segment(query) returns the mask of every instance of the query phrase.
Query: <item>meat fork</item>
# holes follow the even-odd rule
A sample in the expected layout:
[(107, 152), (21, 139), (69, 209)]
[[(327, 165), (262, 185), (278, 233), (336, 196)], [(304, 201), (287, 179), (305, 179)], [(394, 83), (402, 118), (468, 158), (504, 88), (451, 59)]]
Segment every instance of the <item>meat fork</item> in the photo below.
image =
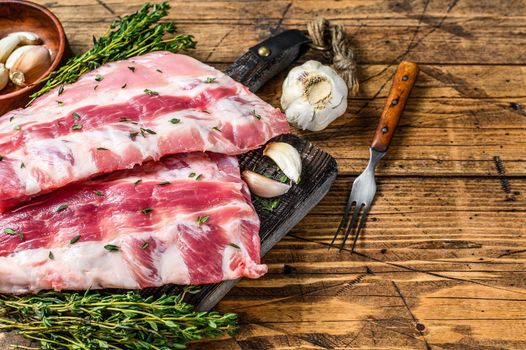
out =
[[(345, 232), (344, 236), (339, 248), (340, 251), (344, 248), (345, 244), (357, 221), (362, 207), (363, 211), (358, 227), (354, 236), (351, 250), (351, 254), (353, 253), (360, 233), (365, 223), (368, 214), (376, 193), (375, 170), (377, 164), (386, 153), (392, 139), (400, 118), (417, 77), (419, 69), (415, 63), (408, 61), (402, 61), (399, 66), (396, 73), (385, 105), (370, 148), (370, 159), (366, 168), (355, 180), (340, 224), (334, 236), (330, 246), (333, 246), (336, 239), (340, 234), (340, 232)], [(353, 203), (354, 205), (354, 210), (350, 224), (346, 227)]]

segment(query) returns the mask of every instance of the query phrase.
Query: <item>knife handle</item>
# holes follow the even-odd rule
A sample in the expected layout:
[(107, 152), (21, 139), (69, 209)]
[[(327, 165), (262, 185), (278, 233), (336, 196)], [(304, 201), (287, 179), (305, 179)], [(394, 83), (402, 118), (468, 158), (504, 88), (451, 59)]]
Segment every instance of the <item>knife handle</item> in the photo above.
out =
[(398, 125), (400, 118), (412, 89), (415, 83), (419, 70), (418, 66), (414, 62), (406, 61), (402, 61), (398, 67), (385, 105), (377, 127), (371, 147), (375, 150), (381, 152), (386, 152), (392, 140), (395, 130)]
[(247, 86), (252, 92), (256, 91), (269, 80), (280, 72), (287, 68), (290, 64), (307, 51), (310, 40), (301, 30), (286, 30), (250, 48), (249, 51), (239, 58), (230, 66), (224, 72), (235, 80)]

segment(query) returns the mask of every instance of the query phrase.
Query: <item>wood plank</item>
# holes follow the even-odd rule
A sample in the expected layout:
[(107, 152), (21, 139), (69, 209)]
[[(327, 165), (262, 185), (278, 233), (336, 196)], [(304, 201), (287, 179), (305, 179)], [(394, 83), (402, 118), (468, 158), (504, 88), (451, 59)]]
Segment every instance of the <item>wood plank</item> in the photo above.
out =
[[(507, 99), (511, 103), (517, 99), (526, 97), (526, 67), (509, 65), (434, 65), (420, 64), (420, 74), (411, 94), (411, 99), (432, 98), (438, 99), (465, 98), (474, 98), (486, 100), (499, 99)], [(359, 100), (376, 99), (386, 99), (391, 81), (397, 68), (397, 64), (385, 65), (373, 65), (365, 64), (358, 66), (358, 78), (360, 85), (360, 89), (357, 95), (353, 99)], [(267, 88), (262, 91), (263, 96), (270, 100), (271, 96), (281, 96), (281, 84), (285, 76), (284, 72), (272, 81)], [(219, 69), (223, 69), (228, 65), (213, 63)], [(311, 57), (323, 61), (321, 56)], [(298, 64), (307, 59), (303, 57)], [(274, 103), (278, 103), (280, 99), (277, 99)]]
[[(336, 19), (346, 27), (355, 45), (356, 56), (359, 63), (390, 63), (398, 61), (402, 57), (424, 63), (505, 64), (524, 64), (526, 60), (525, 52), (516, 49), (526, 44), (526, 38), (520, 34), (524, 29), (526, 10), (519, 7), (507, 6), (502, 8), (489, 4), (472, 13), (478, 2), (470, 1), (468, 6), (460, 7), (455, 0), (451, 9), (448, 1), (433, 2), (424, 10), (422, 2), (412, 2), (397, 6), (386, 2), (374, 2), (367, 6), (360, 3), (331, 3), (336, 7), (328, 9), (324, 2), (271, 2), (263, 7), (253, 1), (225, 3), (220, 2), (174, 3), (170, 18), (180, 23), (179, 30), (194, 34), (200, 43), (194, 55), (201, 60), (215, 62), (231, 62), (250, 46), (283, 27), (305, 29), (305, 19), (320, 16)], [(88, 49), (92, 35), (101, 35), (116, 16), (126, 14), (137, 9), (143, 1), (124, 2), (120, 1), (104, 2), (105, 7), (95, 1), (87, 0), (80, 2), (70, 0), (55, 4), (48, 4), (63, 22), (75, 53)], [(495, 18), (491, 13), (507, 12), (515, 15)], [(84, 13), (89, 13), (98, 20), (87, 19)], [(384, 37), (386, 32), (390, 33), (389, 38)]]
[[(494, 157), (499, 156), (505, 163), (505, 167), (508, 175), (519, 176), (526, 173), (526, 147), (525, 142), (519, 135), (523, 134), (526, 127), (526, 117), (509, 107), (509, 102), (505, 100), (497, 100), (489, 102), (478, 99), (454, 99), (448, 100), (427, 98), (425, 99), (410, 99), (402, 118), (387, 156), (379, 163), (378, 176), (399, 175), (412, 175), (439, 176), (460, 175), (464, 176), (481, 175), (497, 175)], [(357, 175), (362, 171), (369, 156), (368, 149), (384, 102), (380, 100), (366, 101), (351, 101), (347, 114), (334, 122), (322, 133), (301, 132), (301, 134), (337, 158), (340, 173)], [(518, 99), (522, 104), (526, 103), (525, 99)]]
[[(463, 64), (524, 64), (526, 57), (517, 47), (525, 44), (526, 40), (509, 29), (519, 24), (514, 22), (500, 28), (486, 18), (464, 20), (458, 19), (448, 19), (443, 23), (453, 28), (462, 28), (470, 37), (460, 36), (454, 33), (429, 27), (417, 32), (417, 27), (374, 26), (365, 19), (358, 24), (356, 20), (338, 21), (345, 25), (348, 33), (352, 38), (357, 63), (393, 63), (403, 58), (413, 60), (420, 63)], [(184, 23), (179, 26), (182, 31), (194, 33), (200, 44), (195, 51), (195, 56), (202, 60), (217, 62), (230, 62), (240, 53), (238, 41), (244, 43), (246, 48), (255, 44), (269, 34), (270, 30), (268, 25), (259, 26), (231, 24), (226, 25), (220, 24)], [(285, 19), (280, 25), (292, 29), (305, 29), (305, 23), (297, 24)], [(390, 33), (389, 40), (385, 36), (386, 31)]]
[[(364, 232), (364, 240), (359, 241), (358, 250), (375, 258), (405, 264), (437, 265), (432, 259), (450, 260), (453, 265), (459, 260), (487, 261), (498, 259), (499, 263), (510, 260), (524, 265), (526, 257), (525, 253), (509, 254), (515, 252), (526, 251), (526, 179), (512, 179), (503, 187), (500, 179), (482, 178), (405, 178), (383, 178), (378, 180), (378, 193)], [(294, 252), (294, 261), (310, 263), (322, 259), (339, 264), (356, 260), (345, 253), (322, 254), (319, 249), (302, 248), (310, 241), (328, 244), (337, 228), (349, 191), (352, 178), (345, 177), (337, 180), (329, 194), (290, 234), (307, 242), (283, 241), (266, 257), (267, 261), (271, 263), (290, 259), (289, 252)], [(312, 264), (310, 268), (322, 270), (324, 265)]]
[[(365, 2), (361, 0), (328, 0), (321, 2), (317, 0), (278, 0), (266, 1), (272, 6), (261, 6), (260, 0), (235, 0), (227, 1), (207, 0), (182, 3), (171, 1), (171, 7), (178, 10), (170, 15), (174, 18), (189, 21), (249, 21), (254, 19), (271, 20), (280, 20), (283, 16), (283, 12), (289, 7), (285, 16), (294, 20), (309, 20), (317, 16), (329, 16), (345, 19), (362, 19), (369, 18), (381, 20), (391, 20), (397, 23), (409, 24), (417, 26), (423, 12), (424, 16), (436, 17), (448, 12), (448, 17), (487, 17), (498, 18), (505, 17), (520, 18), (525, 16), (525, 4), (504, 2), (498, 4), (492, 1), (468, 0), (457, 2), (449, 0), (435, 0), (428, 3), (416, 0), (410, 0), (402, 2), (393, 2), (382, 0), (374, 0)], [(92, 13), (100, 18), (105, 13), (109, 14), (124, 15), (134, 11), (144, 3), (140, 0), (106, 0), (99, 2), (92, 0), (63, 0), (59, 3), (49, 2), (43, 4), (51, 8), (70, 9), (76, 5), (76, 9), (98, 7), (99, 12)], [(68, 14), (83, 17), (84, 13), (77, 11), (69, 11)], [(159, 3), (162, 1), (152, 1)]]
[[(330, 16), (344, 19), (348, 18), (352, 19), (375, 18), (394, 21), (398, 23), (411, 23), (417, 26), (421, 12), (425, 11), (425, 15), (432, 16), (441, 16), (449, 9), (449, 16), (454, 17), (519, 17), (524, 16), (526, 12), (523, 6), (511, 3), (496, 4), (490, 1), (465, 0), (460, 2), (453, 2), (449, 0), (430, 1), (426, 6), (425, 2), (414, 0), (399, 2), (392, 2), (380, 0), (365, 1), (359, 0), (330, 0), (321, 2), (317, 0), (310, 0), (292, 1), (286, 0), (266, 1), (265, 6), (261, 6), (261, 2), (256, 0), (213, 1), (208, 0), (185, 3), (172, 2), (171, 6), (179, 10), (171, 16), (184, 20), (191, 20), (198, 17), (203, 20), (218, 20), (233, 21), (259, 19), (272, 20), (277, 20), (283, 17), (283, 13), (289, 5), (285, 18), (301, 20), (318, 16)], [(128, 13), (142, 4), (141, 0), (124, 1), (118, 0), (105, 0), (104, 3), (111, 8), (126, 11), (118, 14)], [(69, 0), (60, 2), (67, 4), (82, 3), (92, 3), (86, 0), (78, 1)]]
[[(248, 323), (234, 339), (242, 349), (267, 349), (271, 348), (290, 349), (305, 347), (317, 349), (344, 348), (352, 344), (366, 348), (378, 348), (397, 349), (403, 348), (422, 349), (427, 344), (433, 348), (479, 349), (484, 347), (493, 348), (522, 348), (526, 343), (526, 336), (520, 331), (526, 324), (522, 313), (525, 301), (523, 289), (504, 290), (489, 286), (472, 287), (463, 283), (444, 279), (426, 280), (417, 274), (402, 277), (394, 273), (387, 276), (366, 275), (350, 276), (333, 285), (312, 285), (311, 281), (302, 278), (295, 280), (292, 275), (288, 281), (297, 281), (298, 291), (283, 298), (242, 299), (237, 296), (224, 301), (221, 310), (237, 310)], [(261, 347), (253, 347), (256, 343), (265, 344)]]
[[(487, 19), (470, 19), (468, 24), (450, 23), (454, 28), (464, 25), (467, 32), (472, 33), (476, 40), (466, 39), (447, 32), (429, 29), (413, 38), (416, 29), (409, 27), (372, 26), (366, 23), (358, 26), (347, 24), (346, 29), (353, 39), (356, 58), (359, 64), (383, 64), (396, 62), (403, 58), (429, 64), (525, 64), (526, 58), (523, 53), (515, 48), (525, 45), (526, 40), (512, 32), (509, 27), (487, 26)], [(203, 61), (212, 62), (232, 62), (247, 49), (268, 36), (271, 32), (266, 25), (262, 28), (251, 25), (241, 25), (205, 24), (200, 22), (179, 25), (180, 32), (194, 34), (199, 44), (192, 55)], [(95, 23), (63, 19), (64, 24), (68, 27), (82, 29), (68, 32), (74, 52), (81, 52), (88, 49), (92, 35), (100, 36), (111, 22)], [(282, 26), (291, 29), (305, 29), (305, 24), (296, 25), (283, 20)], [(392, 32), (392, 39), (385, 40), (385, 31)], [(437, 51), (428, 49), (435, 46)]]
[[(350, 178), (339, 179), (330, 193), (310, 215), (267, 255), (265, 261), (270, 265), (270, 273), (262, 279), (241, 282), (220, 305), (219, 310), (239, 312), (243, 325), (240, 333), (235, 338), (212, 343), (215, 348), (259, 349), (256, 344), (263, 344), (260, 348), (294, 349), (302, 347), (314, 349), (341, 348), (354, 344), (367, 348), (422, 348), (426, 342), (434, 348), (520, 348), (526, 345), (526, 335), (519, 330), (526, 326), (524, 315), (526, 305), (526, 221), (525, 202), (526, 179), (512, 180), (513, 197), (503, 191), (497, 179), (422, 179), (398, 178), (382, 179), (379, 184), (379, 194), (355, 256), (327, 249), (347, 196)], [(204, 349), (203, 345), (195, 344), (192, 349)]]

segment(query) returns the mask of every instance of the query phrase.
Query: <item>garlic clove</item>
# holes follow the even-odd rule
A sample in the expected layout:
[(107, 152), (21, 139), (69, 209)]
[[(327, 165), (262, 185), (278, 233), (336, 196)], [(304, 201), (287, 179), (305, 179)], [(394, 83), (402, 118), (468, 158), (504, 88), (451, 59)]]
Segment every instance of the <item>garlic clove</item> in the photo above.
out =
[(37, 45), (25, 45), (27, 46), (22, 46), (17, 48), (10, 54), (5, 63), (5, 67), (10, 70), (11, 70), (13, 66), (16, 62), (20, 58), (22, 54), (36, 46)]
[(37, 34), (30, 32), (15, 32), (7, 35), (7, 36), (0, 40), (0, 63), (4, 63), (15, 49), (20, 45), (32, 45), (41, 43), (41, 39)]
[(307, 130), (315, 123), (314, 118), (316, 114), (314, 106), (310, 105), (307, 101), (298, 101), (292, 104), (286, 109), (286, 113), (288, 121), (294, 126), (303, 130)]
[(290, 123), (299, 128), (305, 130), (318, 131), (324, 129), (335, 119), (345, 113), (347, 106), (347, 99), (348, 89), (345, 82), (331, 67), (322, 65), (319, 61), (309, 61), (302, 65), (294, 68), (289, 73), (283, 84), (283, 91), (281, 99), (281, 104)]
[(3, 65), (5, 64), (0, 63), (0, 90), (4, 89), (7, 85), (9, 81), (9, 73), (8, 69)]
[(298, 151), (294, 147), (287, 143), (281, 142), (270, 142), (265, 148), (262, 154), (270, 158), (274, 161), (287, 177), (296, 183), (299, 181), (302, 170), (302, 162), (301, 157)]
[(249, 170), (244, 170), (241, 175), (242, 179), (246, 182), (251, 192), (260, 197), (265, 198), (270, 198), (279, 196), (284, 194), (290, 190), (291, 185), (279, 182)]
[(41, 39), (36, 33), (30, 32), (16, 32), (8, 34), (8, 38), (10, 36), (18, 36), (20, 41), (20, 45), (30, 45), (39, 44), (41, 43)]
[(34, 46), (23, 52), (13, 64), (10, 70), (10, 78), (12, 82), (18, 86), (26, 86), (35, 82), (44, 74), (51, 65), (51, 58), (49, 50), (43, 46)]
[(9, 56), (15, 49), (19, 44), (21, 39), (17, 36), (8, 36), (0, 40), (0, 63), (5, 63), (5, 62)]

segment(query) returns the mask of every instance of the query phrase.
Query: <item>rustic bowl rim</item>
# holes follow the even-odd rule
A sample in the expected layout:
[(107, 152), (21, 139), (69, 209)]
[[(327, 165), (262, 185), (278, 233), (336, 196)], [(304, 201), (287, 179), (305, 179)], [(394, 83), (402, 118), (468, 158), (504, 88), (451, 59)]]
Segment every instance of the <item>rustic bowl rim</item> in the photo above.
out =
[[(59, 34), (59, 45), (57, 53), (54, 60), (49, 68), (41, 77), (46, 77), (58, 67), (64, 56), (66, 45), (66, 35), (63, 26), (57, 17), (48, 9), (41, 5), (25, 0), (24, 1), (18, 0), (0, 0), (0, 6), (7, 4), (15, 4), (23, 7), (27, 7), (35, 9), (45, 14), (52, 22)], [(5, 94), (0, 94), (0, 101), (5, 100), (9, 100), (25, 94), (38, 85), (38, 82), (15, 91)]]

